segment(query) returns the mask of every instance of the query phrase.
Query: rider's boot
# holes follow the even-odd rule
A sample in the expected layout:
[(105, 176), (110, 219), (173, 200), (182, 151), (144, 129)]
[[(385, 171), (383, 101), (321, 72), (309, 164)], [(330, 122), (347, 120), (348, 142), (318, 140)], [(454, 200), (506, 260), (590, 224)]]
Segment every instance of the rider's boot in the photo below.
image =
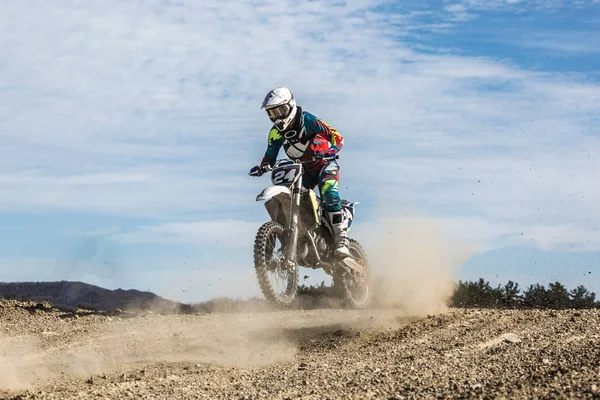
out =
[(333, 231), (334, 243), (334, 255), (339, 258), (344, 258), (350, 256), (349, 246), (349, 242), (347, 234), (347, 220), (346, 216), (342, 210), (338, 211), (328, 212), (328, 217)]

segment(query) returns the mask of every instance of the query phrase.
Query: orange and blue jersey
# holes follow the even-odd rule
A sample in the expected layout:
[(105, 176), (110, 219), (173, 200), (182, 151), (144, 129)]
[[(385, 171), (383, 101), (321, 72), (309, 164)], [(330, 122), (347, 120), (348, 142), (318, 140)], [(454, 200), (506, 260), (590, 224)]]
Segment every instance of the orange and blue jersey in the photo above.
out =
[(297, 118), (295, 123), (286, 130), (281, 132), (274, 127), (270, 131), (268, 137), (268, 146), (261, 165), (270, 164), (272, 167), (282, 146), (288, 157), (293, 160), (298, 159), (305, 162), (305, 168), (307, 172), (317, 172), (328, 162), (324, 161), (309, 162), (313, 156), (335, 153), (342, 149), (344, 142), (343, 136), (335, 129), (311, 113), (304, 111), (298, 106), (298, 112), (303, 118)]
[(327, 211), (338, 211), (342, 208), (338, 191), (339, 171), (339, 166), (336, 161), (321, 160), (317, 161), (311, 161), (314, 156), (335, 154), (344, 147), (344, 138), (338, 131), (320, 119), (298, 107), (298, 112), (303, 118), (297, 118), (293, 125), (286, 130), (281, 132), (274, 127), (269, 132), (267, 149), (260, 166), (268, 164), (272, 167), (276, 161), (279, 151), (283, 147), (286, 154), (290, 159), (303, 161), (305, 171), (303, 183), (305, 187), (312, 188), (318, 185), (321, 197), (325, 204)]

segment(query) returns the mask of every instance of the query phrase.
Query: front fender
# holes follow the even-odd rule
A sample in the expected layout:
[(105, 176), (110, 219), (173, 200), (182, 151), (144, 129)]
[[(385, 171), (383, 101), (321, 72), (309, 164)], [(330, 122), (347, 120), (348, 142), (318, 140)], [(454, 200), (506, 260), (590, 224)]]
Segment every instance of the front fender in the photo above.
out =
[(256, 201), (268, 200), (269, 199), (283, 193), (284, 194), (291, 195), (291, 192), (289, 188), (284, 186), (271, 186), (266, 188), (256, 197)]

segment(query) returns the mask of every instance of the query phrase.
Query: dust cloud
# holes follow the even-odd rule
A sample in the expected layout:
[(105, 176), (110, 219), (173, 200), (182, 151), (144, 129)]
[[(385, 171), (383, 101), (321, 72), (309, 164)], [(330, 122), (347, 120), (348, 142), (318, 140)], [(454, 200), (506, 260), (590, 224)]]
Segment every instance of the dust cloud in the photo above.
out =
[[(31, 335), (22, 335), (15, 337), (0, 337), (0, 390), (7, 390), (30, 389), (62, 376), (85, 376), (105, 371), (106, 364), (105, 360), (87, 346), (75, 346), (68, 344), (55, 347), (49, 347), (42, 338)], [(53, 335), (58, 333), (48, 332)]]
[(80, 377), (110, 372), (123, 365), (130, 363), (159, 362), (189, 362), (226, 367), (258, 367), (291, 360), (296, 355), (297, 349), (292, 340), (281, 327), (275, 314), (263, 314), (249, 313), (213, 316), (209, 315), (168, 315), (148, 314), (144, 317), (126, 318), (109, 317), (103, 324), (95, 324), (61, 341), (45, 340), (63, 336), (60, 332), (47, 331), (48, 338), (27, 335), (10, 338), (0, 337), (0, 390), (30, 389), (50, 380), (76, 376)]
[(209, 315), (173, 315), (134, 320), (112, 325), (104, 330), (97, 336), (94, 351), (108, 361), (118, 363), (135, 361), (174, 362), (183, 361), (233, 367), (250, 367), (267, 365), (288, 360), (295, 355), (296, 349), (280, 330), (277, 321), (268, 314), (244, 313), (213, 316)]
[(167, 307), (166, 314), (148, 313), (129, 318), (124, 315), (100, 318), (82, 317), (72, 326), (51, 318), (43, 333), (23, 332), (14, 337), (0, 337), (0, 390), (26, 389), (61, 377), (86, 376), (110, 372), (128, 363), (163, 362), (188, 362), (226, 367), (257, 367), (292, 361), (299, 351), (297, 343), (299, 333), (311, 326), (359, 326), (363, 329), (372, 328), (386, 321), (378, 321), (391, 309), (397, 310), (385, 318), (396, 322), (399, 308), (401, 315), (418, 317), (443, 312), (446, 308), (446, 302), (452, 294), (461, 263), (473, 254), (475, 246), (457, 240), (446, 233), (443, 222), (419, 213), (409, 212), (404, 214), (384, 217), (360, 228), (361, 243), (367, 252), (375, 279), (373, 304), (379, 311), (324, 312), (314, 320), (298, 311), (280, 312), (267, 312), (263, 309), (245, 309), (243, 313), (198, 315), (194, 314), (171, 314), (168, 305), (156, 305), (157, 309)]
[(17, 368), (15, 364), (15, 361), (10, 350), (12, 346), (10, 345), (9, 340), (1, 336), (0, 337), (0, 389), (16, 389), (21, 387), (21, 383), (17, 373)]
[(28, 389), (32, 387), (34, 382), (50, 377), (52, 374), (49, 366), (45, 363), (39, 363), (39, 352), (36, 348), (36, 339), (28, 336), (8, 337), (0, 334), (0, 389), (9, 390), (24, 389)]
[(444, 224), (436, 219), (415, 211), (409, 211), (398, 215), (386, 215), (364, 229), (369, 237), (365, 239), (369, 260), (373, 270), (374, 280), (373, 306), (385, 308), (389, 307), (400, 308), (408, 315), (418, 317), (447, 311), (447, 302), (453, 292), (461, 264), (473, 254), (476, 248), (474, 244), (461, 242), (451, 237), (444, 229)]

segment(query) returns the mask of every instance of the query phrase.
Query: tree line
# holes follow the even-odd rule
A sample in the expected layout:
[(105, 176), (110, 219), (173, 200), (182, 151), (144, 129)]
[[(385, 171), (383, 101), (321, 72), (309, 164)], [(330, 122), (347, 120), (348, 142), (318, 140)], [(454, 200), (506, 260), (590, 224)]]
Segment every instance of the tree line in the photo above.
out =
[[(533, 284), (523, 290), (519, 287), (518, 283), (509, 280), (506, 284), (493, 287), (483, 277), (475, 281), (459, 281), (455, 285), (455, 289), (448, 302), (448, 306), (462, 308), (501, 308), (524, 309), (577, 309), (600, 308), (600, 301), (596, 301), (596, 294), (581, 285), (569, 290), (558, 281), (551, 283), (547, 286), (539, 284)], [(326, 286), (324, 282), (319, 285), (299, 285), (298, 294), (307, 303), (310, 299), (329, 298), (335, 298), (335, 292), (331, 286)], [(377, 291), (377, 282), (374, 282), (374, 289), (375, 296)]]
[(455, 307), (472, 308), (501, 308), (564, 309), (575, 309), (600, 308), (600, 302), (596, 300), (596, 294), (590, 291), (581, 284), (570, 291), (558, 281), (551, 283), (547, 287), (539, 284), (533, 284), (521, 291), (518, 284), (509, 280), (506, 284), (493, 287), (482, 278), (476, 281), (459, 281), (453, 295), (450, 300), (450, 305)]

